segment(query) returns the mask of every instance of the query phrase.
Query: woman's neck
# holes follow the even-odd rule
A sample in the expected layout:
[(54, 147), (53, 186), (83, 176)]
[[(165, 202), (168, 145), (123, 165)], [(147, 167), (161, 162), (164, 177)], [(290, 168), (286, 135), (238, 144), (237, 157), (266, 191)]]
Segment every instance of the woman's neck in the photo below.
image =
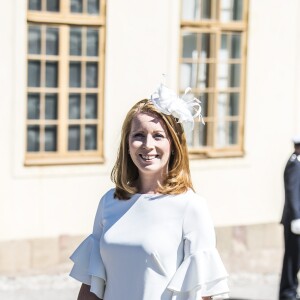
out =
[(144, 176), (143, 175), (139, 177), (138, 186), (138, 192), (142, 194), (156, 194), (160, 186), (161, 183), (162, 185), (162, 179), (160, 178), (153, 178), (153, 176), (150, 177)]

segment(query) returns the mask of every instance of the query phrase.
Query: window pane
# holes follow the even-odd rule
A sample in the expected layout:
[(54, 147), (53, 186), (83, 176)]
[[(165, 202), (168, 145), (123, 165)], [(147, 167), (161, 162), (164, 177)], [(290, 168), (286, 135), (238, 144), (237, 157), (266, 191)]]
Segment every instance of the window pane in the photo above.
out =
[(239, 114), (239, 93), (230, 93), (229, 96), (229, 100), (228, 115), (233, 116), (238, 116)]
[(220, 17), (221, 21), (225, 22), (232, 21), (237, 21), (242, 20), (242, 14), (243, 4), (243, 0), (221, 0), (220, 15)]
[(197, 34), (195, 33), (183, 33), (183, 52), (182, 54), (183, 58), (192, 58), (196, 59), (198, 58), (197, 43)]
[(236, 20), (242, 20), (242, 14), (243, 4), (243, 0), (233, 0), (233, 18), (231, 19)]
[(58, 28), (53, 28), (49, 27), (47, 28), (46, 37), (46, 54), (49, 55), (58, 55), (58, 45), (59, 39), (58, 32)]
[(82, 53), (82, 32), (81, 28), (72, 27), (71, 29), (70, 27), (70, 51), (69, 49), (70, 55), (80, 56)]
[(202, 33), (201, 36), (201, 41), (200, 54), (200, 58), (203, 59), (209, 58), (212, 57), (212, 53), (210, 53), (210, 41), (214, 36), (208, 33)]
[(41, 30), (40, 26), (29, 26), (28, 37), (28, 53), (31, 54), (40, 54), (41, 52)]
[(30, 152), (35, 152), (39, 151), (39, 136), (40, 130), (39, 126), (33, 125), (29, 125), (27, 128), (27, 151)]
[(38, 94), (29, 93), (28, 96), (27, 114), (27, 119), (39, 119), (40, 117), (40, 95)]
[(58, 12), (59, 10), (59, 0), (47, 0), (47, 11)]
[(71, 125), (73, 126), (69, 126), (68, 135), (68, 149), (69, 151), (73, 151), (80, 150), (80, 126), (78, 125)]
[(218, 124), (217, 133), (217, 146), (220, 147), (228, 146), (233, 145), (238, 143), (238, 122), (236, 121), (226, 121), (224, 119), (220, 120), (219, 120)]
[(193, 131), (187, 131), (186, 134), (187, 140), (187, 144), (192, 147), (197, 147), (206, 146), (207, 144), (207, 128), (208, 124), (206, 123), (205, 127), (201, 122), (195, 122)]
[(29, 0), (29, 10), (41, 10), (41, 0)]
[(225, 88), (229, 86), (229, 65), (227, 64), (219, 64), (218, 67), (218, 72), (217, 83), (219, 88)]
[(229, 56), (228, 43), (228, 35), (226, 34), (222, 34), (221, 39), (221, 47), (219, 51), (219, 59), (222, 60), (228, 60)]
[(40, 87), (40, 79), (41, 65), (40, 61), (29, 60), (28, 63), (28, 86), (31, 87)]
[(97, 14), (95, 15), (99, 14), (99, 0), (88, 0), (88, 14)]
[(58, 109), (57, 111), (58, 104), (57, 99), (57, 94), (48, 94), (46, 95), (45, 110), (45, 119), (52, 120), (56, 120), (57, 118)]
[(70, 94), (69, 97), (69, 119), (80, 119), (80, 94)]
[[(196, 99), (197, 97), (201, 102), (201, 112), (202, 116), (208, 116), (209, 114), (208, 108), (209, 94), (207, 93), (201, 93), (201, 95), (199, 96), (196, 95)], [(213, 112), (210, 112), (210, 116), (212, 113)]]
[(238, 122), (236, 121), (231, 121), (233, 122), (229, 122), (229, 128), (228, 132), (229, 130), (228, 143), (229, 145), (233, 145), (238, 143)]
[(186, 87), (190, 87), (192, 88), (196, 86), (196, 85), (197, 65), (195, 64), (183, 63), (185, 64), (181, 64), (180, 77), (180, 89), (185, 91)]
[(210, 19), (211, 17), (211, 2), (213, 1), (209, 0), (202, 0), (201, 11), (201, 18), (204, 19)]
[(192, 20), (199, 19), (200, 13), (199, 0), (183, 0), (182, 3), (182, 19), (185, 20)]
[(88, 119), (97, 119), (97, 94), (87, 94), (86, 97), (86, 105), (85, 110), (86, 108), (85, 114), (85, 118)]
[(98, 56), (98, 30), (96, 29), (87, 29), (87, 48), (86, 50), (87, 56)]
[(97, 148), (97, 129), (96, 125), (88, 125), (86, 126), (85, 127), (85, 150), (96, 150)]
[(233, 87), (239, 87), (240, 85), (240, 64), (231, 64), (231, 69), (230, 86)]
[(225, 119), (226, 116), (238, 116), (239, 112), (239, 93), (220, 93), (218, 96), (218, 117), (221, 118)]
[(76, 13), (82, 13), (83, 9), (83, 1), (81, 0), (71, 0), (71, 12)]
[(209, 74), (210, 68), (209, 64), (198, 64), (198, 70), (197, 87), (199, 88), (203, 88), (208, 87), (209, 83)]
[(56, 151), (57, 149), (57, 126), (52, 126), (46, 126), (45, 129), (45, 151)]
[(69, 69), (69, 86), (72, 87), (81, 87), (81, 63), (79, 62), (70, 62)]
[(241, 35), (239, 34), (232, 34), (231, 41), (231, 58), (232, 58), (236, 59), (241, 58)]
[(86, 64), (86, 87), (88, 87), (93, 88), (98, 86), (98, 63), (91, 63), (91, 62)]
[(58, 79), (58, 63), (56, 62), (46, 62), (46, 87), (57, 87)]
[(220, 93), (218, 96), (218, 119), (224, 121), (227, 114), (227, 98), (228, 94), (224, 93)]

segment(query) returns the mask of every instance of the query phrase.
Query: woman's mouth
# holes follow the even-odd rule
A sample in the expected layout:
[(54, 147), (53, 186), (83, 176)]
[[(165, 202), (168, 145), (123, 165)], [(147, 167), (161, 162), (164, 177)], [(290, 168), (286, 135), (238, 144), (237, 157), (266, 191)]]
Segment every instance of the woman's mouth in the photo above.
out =
[(151, 161), (159, 156), (157, 155), (144, 155), (140, 154), (139, 156), (145, 161)]

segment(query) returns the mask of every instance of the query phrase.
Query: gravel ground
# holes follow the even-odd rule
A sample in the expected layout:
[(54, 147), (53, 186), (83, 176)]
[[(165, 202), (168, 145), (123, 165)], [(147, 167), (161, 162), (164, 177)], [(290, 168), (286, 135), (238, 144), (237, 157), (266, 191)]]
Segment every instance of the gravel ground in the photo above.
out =
[[(7, 300), (73, 300), (77, 299), (77, 295), (80, 285), (81, 284), (69, 277), (67, 273), (62, 273), (60, 274), (45, 274), (14, 276), (0, 276), (0, 299)], [(231, 291), (230, 295), (232, 299), (263, 300), (277, 300), (279, 279), (279, 275), (273, 274), (266, 275), (254, 274), (231, 274), (229, 282)]]

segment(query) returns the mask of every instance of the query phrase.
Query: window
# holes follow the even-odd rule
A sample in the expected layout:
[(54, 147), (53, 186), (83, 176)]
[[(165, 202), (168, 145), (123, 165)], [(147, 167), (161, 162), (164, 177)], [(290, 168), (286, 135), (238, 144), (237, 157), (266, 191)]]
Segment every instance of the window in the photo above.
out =
[(244, 0), (182, 0), (181, 33), (181, 46), (179, 80), (180, 93), (184, 93), (185, 87), (190, 86), (195, 96), (201, 100), (202, 106), (202, 111), (206, 125), (204, 127), (200, 122), (196, 122), (194, 131), (187, 136), (191, 156), (217, 157), (242, 155), (243, 151), (244, 106), (245, 92), (246, 45), (247, 23), (247, 12), (248, 2)]
[(28, 29), (27, 78), (27, 89), (26, 148), (25, 165), (89, 163), (101, 162), (103, 158), (103, 103), (104, 71), (105, 27), (105, 0), (28, 0), (28, 11), (27, 15)]

